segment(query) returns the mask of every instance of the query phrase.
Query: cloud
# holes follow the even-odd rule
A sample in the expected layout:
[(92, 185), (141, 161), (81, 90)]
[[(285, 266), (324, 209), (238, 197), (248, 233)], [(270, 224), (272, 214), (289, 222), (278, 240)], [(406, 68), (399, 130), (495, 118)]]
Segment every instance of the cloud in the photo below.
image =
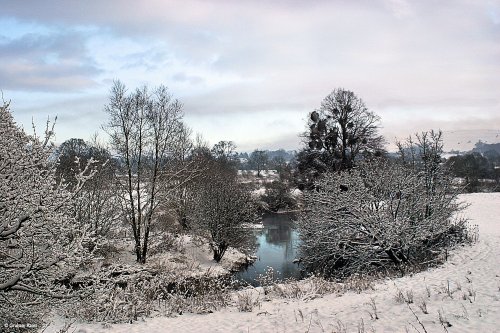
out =
[(0, 42), (0, 80), (2, 89), (15, 90), (58, 91), (78, 90), (89, 87), (95, 84), (94, 79), (101, 71), (87, 54), (85, 46), (85, 36), (79, 33), (59, 33), (46, 35), (34, 33), (29, 33), (17, 38), (9, 39), (4, 37)]
[(35, 124), (37, 132), (41, 133), (45, 126), (47, 119), (53, 121), (57, 118), (55, 129), (55, 142), (61, 143), (70, 138), (81, 138), (85, 140), (89, 139), (96, 132), (102, 132), (101, 127), (106, 121), (106, 115), (104, 109), (104, 105), (108, 102), (105, 96), (89, 94), (81, 95), (77, 94), (69, 95), (61, 95), (61, 93), (53, 92), (33, 93), (32, 99), (23, 99), (26, 93), (20, 92), (10, 92), (4, 97), (12, 99), (11, 106), (13, 114), (19, 125), (23, 127), (29, 132), (31, 131), (32, 123)]
[[(318, 107), (325, 95), (338, 86), (352, 90), (364, 100), (369, 108), (381, 115), (386, 133), (414, 132), (415, 124), (460, 126), (458, 119), (484, 125), (488, 118), (492, 127), (500, 127), (495, 114), (499, 111), (500, 53), (498, 16), (500, 5), (497, 1), (457, 0), (451, 6), (448, 2), (392, 0), (360, 1), (205, 1), (197, 0), (175, 1), (87, 1), (61, 5), (61, 1), (43, 1), (9, 1), (3, 5), (0, 17), (18, 22), (18, 29), (7, 29), (6, 36), (0, 36), (0, 60), (7, 65), (0, 68), (0, 81), (11, 89), (60, 91), (90, 89), (105, 96), (113, 78), (121, 79), (131, 88), (144, 84), (154, 86), (163, 83), (184, 103), (186, 113), (196, 129), (212, 128), (213, 137), (234, 135), (250, 144), (285, 142), (303, 130), (302, 115)], [(268, 131), (255, 137), (250, 134), (262, 130), (270, 117), (274, 120), (297, 117), (286, 129), (294, 134), (282, 140), (286, 133)], [(223, 125), (210, 125), (211, 120)], [(36, 33), (28, 34), (35, 27)], [(248, 134), (247, 140), (240, 133)]]
[(195, 85), (204, 82), (204, 80), (202, 77), (195, 75), (189, 75), (183, 72), (178, 72), (173, 75), (173, 80), (183, 82), (190, 82), (188, 83)]
[(387, 0), (386, 3), (387, 6), (394, 15), (396, 17), (400, 19), (403, 19), (408, 17), (414, 14), (413, 8), (409, 2), (405, 0)]

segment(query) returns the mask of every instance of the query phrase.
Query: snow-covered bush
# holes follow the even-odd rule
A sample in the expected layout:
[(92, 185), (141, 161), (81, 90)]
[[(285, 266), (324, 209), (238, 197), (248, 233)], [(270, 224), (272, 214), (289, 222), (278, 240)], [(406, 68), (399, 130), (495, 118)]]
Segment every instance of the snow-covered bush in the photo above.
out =
[(297, 203), (291, 192), (289, 185), (285, 182), (279, 181), (274, 181), (265, 185), (265, 191), (262, 199), (267, 205), (269, 210), (276, 212), (286, 210), (292, 210), (297, 207)]
[(273, 269), (273, 267), (268, 266), (264, 272), (263, 274), (259, 274), (256, 279), (258, 281), (259, 285), (265, 288), (266, 287), (271, 287), (278, 282), (278, 272)]
[(157, 315), (171, 316), (186, 312), (195, 313), (210, 313), (230, 304), (231, 298), (229, 292), (233, 288), (229, 278), (216, 278), (208, 273), (195, 277), (183, 276), (174, 271), (147, 269), (142, 267), (125, 265), (112, 265), (107, 267), (103, 267), (98, 271), (81, 278), (88, 281), (93, 281), (92, 285), (95, 290), (93, 294), (68, 308), (66, 316), (72, 318), (77, 318), (89, 321), (118, 323), (135, 321), (141, 318)]
[[(55, 167), (50, 160), (53, 147), (48, 143), (54, 132), (48, 125), (44, 137), (39, 137), (35, 134), (29, 136), (21, 129), (17, 127), (9, 110), (9, 105), (5, 103), (0, 108), (0, 300), (0, 318), (7, 320), (35, 320), (39, 315), (39, 311), (49, 299), (53, 305), (54, 299), (65, 299), (73, 296), (72, 290), (67, 288), (63, 282), (84, 257), (82, 242), (85, 238), (84, 230), (79, 229), (74, 219), (70, 214), (73, 198), (63, 185), (57, 184), (54, 177)], [(81, 187), (85, 180), (83, 176), (77, 178), (76, 188)]]
[(259, 308), (261, 303), (260, 303), (258, 295), (259, 294), (255, 295), (255, 291), (254, 293), (253, 290), (245, 290), (238, 293), (237, 294), (237, 307), (240, 312), (252, 312), (255, 306), (259, 306)]
[(175, 233), (163, 232), (152, 238), (150, 249), (149, 251), (151, 256), (169, 251), (173, 251), (181, 253), (185, 253), (185, 238)]
[[(330, 294), (341, 290), (341, 284), (326, 279), (318, 275), (313, 275), (301, 280), (289, 279), (283, 283), (275, 282), (272, 286), (272, 288), (268, 288), (267, 294), (271, 294), (281, 298), (309, 300), (319, 297), (326, 294)], [(263, 291), (266, 291), (265, 286)]]
[(72, 304), (66, 310), (66, 316), (70, 318), (76, 318), (88, 321), (95, 321), (112, 323), (123, 322), (131, 322), (136, 320), (141, 317), (149, 316), (153, 310), (155, 305), (154, 301), (157, 297), (157, 284), (154, 278), (154, 272), (125, 265), (112, 265), (91, 274), (79, 277), (79, 280), (92, 285), (94, 292), (86, 298)]
[[(160, 303), (160, 310), (164, 315), (181, 314), (184, 312), (197, 313), (211, 313), (229, 305), (231, 301), (231, 297), (230, 293), (234, 288), (233, 284), (229, 277), (225, 278), (212, 276), (208, 273), (198, 277), (184, 277), (173, 280), (175, 282), (169, 284), (169, 288), (162, 287), (162, 297)], [(161, 279), (164, 287), (165, 285), (165, 280)]]
[(345, 276), (380, 269), (402, 268), (408, 265), (421, 263), (432, 258), (444, 248), (448, 247), (454, 242), (464, 240), (466, 233), (465, 221), (455, 219), (454, 215), (461, 207), (456, 201), (457, 197), (446, 177), (436, 169), (432, 169), (433, 180), (430, 179), (429, 173), (410, 165), (382, 159), (376, 159), (370, 162), (366, 162), (351, 170), (338, 173), (326, 173), (316, 184), (316, 190), (305, 192), (304, 197), (307, 209), (299, 221), (301, 240), (300, 251), (303, 263), (308, 270), (331, 276)]

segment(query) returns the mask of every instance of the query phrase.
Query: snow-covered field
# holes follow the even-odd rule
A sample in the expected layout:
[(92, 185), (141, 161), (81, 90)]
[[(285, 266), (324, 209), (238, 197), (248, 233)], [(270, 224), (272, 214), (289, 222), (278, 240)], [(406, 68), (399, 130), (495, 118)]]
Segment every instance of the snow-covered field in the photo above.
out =
[[(263, 296), (259, 306), (255, 307), (252, 312), (239, 312), (237, 306), (229, 307), (217, 312), (203, 315), (185, 314), (170, 318), (162, 317), (146, 319), (130, 324), (103, 325), (99, 324), (74, 324), (69, 331), (82, 332), (235, 332), (427, 332), (500, 332), (500, 193), (481, 194), (465, 194), (461, 198), (471, 206), (463, 213), (470, 218), (471, 223), (479, 225), (479, 241), (471, 247), (461, 247), (451, 251), (448, 261), (442, 266), (410, 276), (380, 281), (374, 284), (372, 288), (361, 293), (351, 292), (330, 294), (322, 297), (307, 296), (301, 299), (276, 299), (266, 300)], [(51, 326), (45, 332), (56, 332), (60, 327)], [(407, 303), (403, 300), (413, 298), (413, 302)]]

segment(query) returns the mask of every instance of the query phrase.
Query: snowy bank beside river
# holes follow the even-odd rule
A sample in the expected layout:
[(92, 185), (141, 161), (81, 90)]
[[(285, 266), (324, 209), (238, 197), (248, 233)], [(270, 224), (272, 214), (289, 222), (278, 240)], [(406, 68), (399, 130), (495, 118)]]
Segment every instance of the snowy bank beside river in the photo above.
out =
[[(451, 251), (447, 262), (442, 266), (404, 277), (379, 281), (363, 292), (341, 291), (323, 296), (317, 295), (294, 298), (269, 298), (262, 292), (262, 288), (249, 289), (246, 296), (254, 298), (255, 306), (251, 312), (239, 312), (237, 299), (241, 300), (242, 291), (236, 294), (234, 305), (210, 314), (184, 314), (173, 317), (163, 317), (151, 318), (128, 324), (111, 325), (76, 323), (71, 327), (78, 332), (139, 332), (328, 332), (496, 332), (500, 324), (500, 193), (462, 195), (461, 199), (470, 204), (463, 214), (469, 218), (471, 223), (479, 225), (479, 241), (471, 246), (459, 247)], [(45, 332), (56, 332), (61, 326), (53, 325)]]

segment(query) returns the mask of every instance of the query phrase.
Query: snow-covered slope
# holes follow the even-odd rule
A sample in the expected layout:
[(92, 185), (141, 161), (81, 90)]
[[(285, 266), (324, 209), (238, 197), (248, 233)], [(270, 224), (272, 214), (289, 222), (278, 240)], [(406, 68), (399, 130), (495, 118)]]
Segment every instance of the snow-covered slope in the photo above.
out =
[[(174, 318), (152, 318), (130, 324), (113, 325), (106, 328), (97, 324), (75, 324), (78, 332), (260, 332), (439, 332), (499, 332), (500, 322), (500, 193), (465, 194), (461, 198), (470, 205), (464, 213), (475, 224), (479, 225), (479, 240), (475, 245), (457, 248), (450, 253), (449, 260), (442, 266), (410, 276), (382, 281), (374, 284), (373, 288), (361, 293), (350, 292), (298, 299), (277, 299), (266, 301), (264, 297), (260, 306), (251, 312), (239, 312), (236, 307), (230, 307), (215, 313), (204, 315), (183, 314)], [(406, 297), (412, 295), (413, 303), (398, 302), (396, 296), (400, 291)], [(424, 301), (428, 314), (422, 310)], [(51, 327), (52, 331), (57, 331), (57, 327)], [(375, 319), (375, 307), (378, 319)]]

